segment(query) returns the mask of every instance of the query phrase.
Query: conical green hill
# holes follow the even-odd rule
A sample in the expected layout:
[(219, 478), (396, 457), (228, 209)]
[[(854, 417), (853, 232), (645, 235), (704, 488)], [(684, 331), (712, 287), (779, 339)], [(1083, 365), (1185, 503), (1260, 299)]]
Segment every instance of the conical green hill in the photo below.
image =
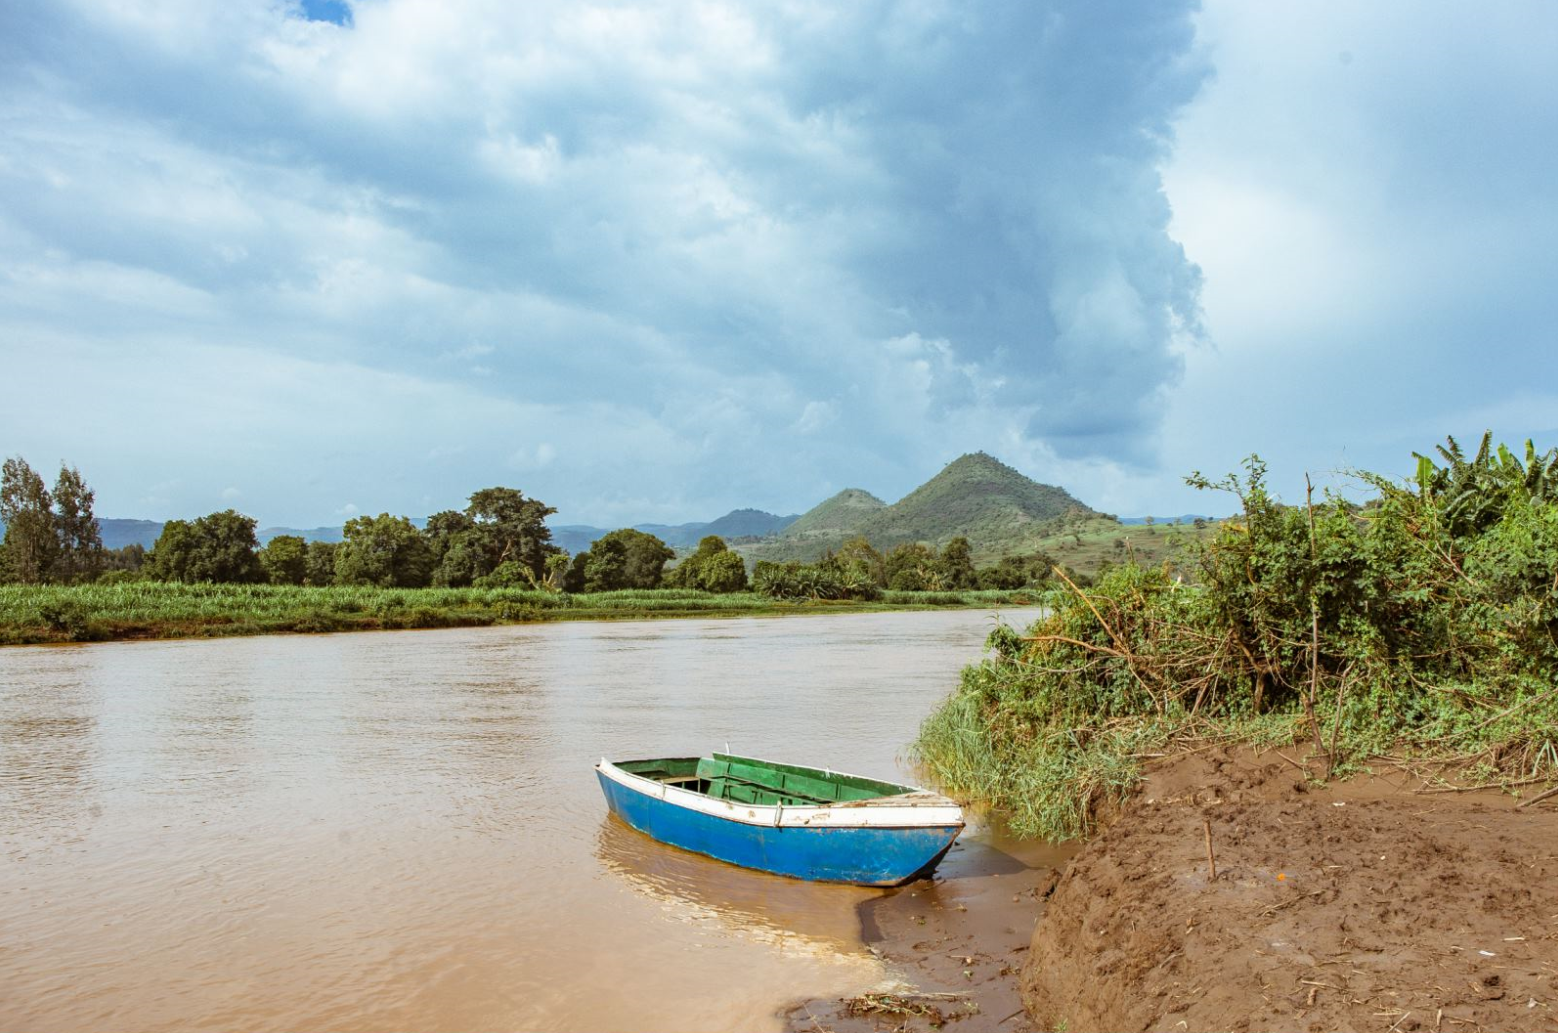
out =
[(939, 545), (959, 535), (969, 538), (977, 552), (991, 551), (1029, 537), (1039, 524), (1071, 512), (1089, 516), (1095, 512), (1060, 487), (1038, 483), (983, 452), (967, 454), (948, 464), (940, 473), (895, 504), (878, 512), (858, 530), (880, 548), (904, 542), (918, 541)]
[(866, 491), (851, 488), (843, 490), (811, 509), (784, 528), (782, 535), (787, 538), (807, 538), (821, 535), (832, 536), (847, 535), (856, 531), (866, 522), (887, 507), (883, 501)]

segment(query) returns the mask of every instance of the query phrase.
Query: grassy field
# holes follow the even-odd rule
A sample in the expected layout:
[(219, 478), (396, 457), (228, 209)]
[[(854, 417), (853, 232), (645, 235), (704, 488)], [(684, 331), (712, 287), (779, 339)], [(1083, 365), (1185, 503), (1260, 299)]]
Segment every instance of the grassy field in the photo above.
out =
[(139, 582), (113, 585), (51, 586), (0, 585), (0, 644), (17, 644), (470, 626), (564, 620), (778, 615), (1031, 605), (1041, 601), (1032, 591), (889, 592), (878, 602), (780, 601), (752, 593), (712, 594), (696, 590), (662, 589), (571, 595), (511, 589), (385, 589), (365, 587), (307, 587)]

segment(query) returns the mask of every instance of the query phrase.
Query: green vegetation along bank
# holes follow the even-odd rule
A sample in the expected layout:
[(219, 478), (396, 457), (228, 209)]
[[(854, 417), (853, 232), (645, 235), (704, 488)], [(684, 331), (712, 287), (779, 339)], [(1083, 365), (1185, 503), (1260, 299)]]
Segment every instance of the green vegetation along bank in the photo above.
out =
[(561, 620), (802, 615), (1035, 604), (1038, 595), (1030, 591), (887, 592), (870, 601), (781, 600), (755, 593), (714, 593), (692, 589), (629, 590), (578, 594), (508, 588), (420, 589), (285, 586), (256, 584), (193, 584), (141, 581), (63, 586), (0, 585), (0, 645), (164, 638), (474, 626)]
[(1220, 743), (1294, 747), (1337, 776), (1383, 756), (1437, 774), (1447, 789), (1489, 785), (1526, 792), (1558, 779), (1558, 448), (1540, 456), (1528, 442), (1522, 459), (1486, 438), (1471, 458), (1451, 439), (1435, 460), (1419, 455), (1414, 477), (1405, 483), (1360, 473), (1376, 495), (1362, 506), (1332, 495), (1285, 506), (1268, 491), (1263, 463), (1252, 456), (1244, 476), (1213, 482), (1194, 474), (1191, 485), (1234, 493), (1243, 513), (1186, 542), (1191, 554), (1177, 568), (1120, 562), (1089, 587), (1067, 582), (1050, 594), (1051, 612), (1024, 635), (1000, 628), (990, 635), (987, 659), (966, 669), (959, 689), (925, 722), (916, 752), (939, 785), (1007, 811), (1017, 832), (1059, 840), (1082, 836), (1140, 781), (1142, 760)]

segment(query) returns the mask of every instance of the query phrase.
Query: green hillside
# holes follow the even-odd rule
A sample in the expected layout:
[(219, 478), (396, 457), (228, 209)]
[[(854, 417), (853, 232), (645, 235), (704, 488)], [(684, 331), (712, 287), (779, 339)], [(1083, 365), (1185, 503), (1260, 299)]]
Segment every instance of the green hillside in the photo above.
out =
[(841, 491), (796, 519), (783, 530), (781, 538), (799, 540), (855, 535), (874, 516), (888, 507), (882, 500), (863, 490), (850, 488)]
[(1062, 488), (1038, 483), (983, 452), (962, 456), (891, 507), (858, 488), (841, 492), (796, 520), (777, 537), (738, 548), (750, 560), (814, 560), (853, 537), (865, 536), (878, 550), (909, 542), (922, 542), (938, 548), (957, 535), (969, 538), (976, 558), (989, 561), (1002, 556), (1029, 553), (1073, 523), (1102, 521), (1116, 527), (1114, 519), (1097, 513)]
[(938, 547), (957, 535), (967, 537), (977, 552), (1001, 552), (1006, 545), (1022, 542), (1034, 536), (1039, 526), (1067, 514), (1093, 516), (1095, 512), (1060, 487), (1038, 483), (983, 452), (964, 455), (898, 502), (878, 513), (860, 529), (879, 549), (906, 542), (922, 542)]

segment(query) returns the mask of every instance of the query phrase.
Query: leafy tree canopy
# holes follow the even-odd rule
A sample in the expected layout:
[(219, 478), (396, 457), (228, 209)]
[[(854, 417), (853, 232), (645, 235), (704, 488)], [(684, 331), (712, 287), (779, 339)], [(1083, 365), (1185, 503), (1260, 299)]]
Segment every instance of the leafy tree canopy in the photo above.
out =
[(348, 521), (344, 528), (344, 539), (336, 555), (335, 571), (336, 583), (348, 585), (374, 585), (382, 587), (425, 587), (430, 584), (434, 566), (432, 550), (418, 529), (406, 518), (383, 513), (376, 517), (359, 516)]
[(53, 493), (58, 550), (54, 572), (54, 580), (69, 583), (94, 580), (103, 568), (103, 548), (99, 528), (93, 512), (94, 492), (86, 484), (77, 469), (62, 464)]
[(318, 588), (335, 584), (335, 568), (336, 556), (339, 549), (339, 543), (316, 541), (307, 544), (305, 567), (305, 584)]
[(303, 585), (307, 579), (308, 571), (308, 551), (306, 542), (301, 536), (279, 535), (270, 540), (258, 555), (269, 583), (285, 585)]
[(230, 509), (190, 521), (176, 520), (168, 521), (153, 548), (149, 563), (153, 576), (161, 580), (187, 582), (246, 583), (264, 580), (264, 572), (256, 552), (255, 520)]
[(748, 580), (744, 561), (739, 554), (730, 551), (724, 539), (717, 535), (709, 535), (701, 539), (695, 552), (680, 563), (665, 576), (665, 583), (673, 587), (690, 588), (719, 593), (743, 591), (747, 588)]
[(562, 551), (551, 542), (551, 532), (544, 519), (557, 511), (536, 499), (526, 499), (518, 489), (494, 487), (475, 492), (469, 498), (466, 514), (472, 521), (483, 553), (484, 573), (495, 569), (506, 560), (523, 564), (539, 579), (544, 577), (547, 557)]
[(569, 590), (593, 592), (626, 589), (652, 589), (660, 586), (665, 563), (674, 557), (674, 551), (655, 535), (629, 528), (609, 532), (594, 542), (589, 550), (576, 556), (565, 579), (565, 586), (574, 586)]
[(0, 471), (0, 519), (6, 526), (4, 539), (9, 577), (26, 584), (39, 584), (49, 580), (59, 553), (59, 544), (52, 507), (53, 501), (42, 478), (20, 457), (6, 458)]

